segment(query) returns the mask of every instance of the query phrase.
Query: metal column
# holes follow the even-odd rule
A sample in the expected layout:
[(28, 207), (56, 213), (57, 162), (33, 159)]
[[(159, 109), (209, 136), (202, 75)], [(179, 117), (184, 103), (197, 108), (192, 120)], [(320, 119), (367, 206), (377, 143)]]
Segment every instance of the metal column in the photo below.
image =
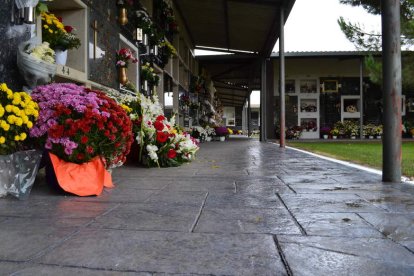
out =
[(400, 1), (392, 0), (381, 0), (382, 14), (382, 21), (383, 73), (383, 115), (384, 119), (383, 152), (383, 173), (382, 180), (385, 182), (401, 182), (401, 130), (402, 126), (401, 117), (401, 57), (400, 34)]
[(267, 83), (266, 64), (266, 60), (262, 58), (261, 63), (261, 89), (260, 93), (261, 97), (260, 104), (260, 140), (261, 142), (265, 142), (267, 137), (266, 132), (267, 119), (266, 117), (267, 111), (266, 113), (267, 101), (266, 93), (267, 91), (267, 87), (266, 89)]
[(280, 8), (280, 24), (279, 47), (279, 65), (280, 67), (279, 72), (280, 74), (279, 79), (280, 111), (280, 138), (280, 147), (285, 147), (285, 64), (284, 41), (284, 9), (282, 5)]
[(360, 114), (360, 139), (362, 139), (364, 138), (363, 131), (363, 122), (364, 106), (364, 102), (363, 95), (364, 97), (363, 88), (363, 58), (361, 58), (360, 61), (360, 104), (359, 108)]
[(251, 133), (251, 89), (249, 92), (248, 102), (247, 113), (248, 129), (248, 137), (250, 137)]

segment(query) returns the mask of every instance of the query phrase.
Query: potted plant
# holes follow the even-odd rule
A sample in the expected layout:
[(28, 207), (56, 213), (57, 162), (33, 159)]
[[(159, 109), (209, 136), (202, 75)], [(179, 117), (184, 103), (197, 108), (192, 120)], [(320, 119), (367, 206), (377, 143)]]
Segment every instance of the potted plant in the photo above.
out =
[(226, 127), (222, 126), (221, 127), (217, 127), (215, 128), (216, 138), (217, 136), (220, 142), (221, 140), (221, 142), (225, 141), (225, 138), (228, 134), (228, 129)]
[(80, 39), (76, 37), (75, 28), (71, 26), (66, 26), (64, 25), (61, 17), (58, 17), (51, 13), (45, 12), (41, 12), (42, 26), (42, 36), (43, 40), (49, 43), (51, 48), (55, 51), (56, 64), (66, 65), (67, 55), (67, 50), (80, 47), (81, 43)]
[[(123, 164), (130, 149), (133, 138), (131, 121), (122, 107), (102, 92), (91, 90), (85, 87), (72, 84), (56, 83), (37, 87), (32, 93), (32, 97), (40, 106), (39, 118), (34, 126), (30, 131), (30, 136), (38, 139), (40, 147), (48, 151), (51, 160), (47, 172), (56, 174), (57, 184), (65, 191), (81, 196), (98, 195), (102, 192), (103, 186), (106, 182), (107, 173), (105, 169), (109, 169)], [(111, 180), (107, 186), (111, 186)]]
[(28, 135), (29, 131), (33, 126), (39, 115), (39, 108), (36, 102), (32, 100), (31, 96), (24, 92), (14, 92), (8, 88), (3, 82), (0, 86), (0, 197), (10, 194), (20, 199), (25, 199), (29, 194), (35, 179), (38, 170), (41, 157), (41, 151), (37, 151), (32, 148), (33, 143), (27, 143)]
[(333, 128), (330, 132), (331, 136), (332, 134), (332, 139), (337, 139), (337, 138), (339, 134), (339, 130), (337, 128)]
[(381, 139), (383, 131), (383, 126), (381, 125), (379, 125), (375, 127), (375, 135), (377, 139)]
[(328, 139), (331, 129), (329, 126), (326, 126), (322, 127), (320, 131), (322, 136), (324, 139)]
[(206, 134), (207, 134), (206, 141), (209, 142), (213, 139), (211, 138), (216, 135), (215, 130), (215, 129), (211, 127), (208, 124), (205, 128)]

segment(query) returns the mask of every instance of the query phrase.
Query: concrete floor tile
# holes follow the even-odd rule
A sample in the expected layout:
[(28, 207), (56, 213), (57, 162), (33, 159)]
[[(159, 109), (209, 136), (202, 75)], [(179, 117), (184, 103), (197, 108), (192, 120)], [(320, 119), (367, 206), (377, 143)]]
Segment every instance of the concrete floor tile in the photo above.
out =
[(354, 213), (302, 213), (298, 214), (295, 214), (295, 217), (300, 224), (305, 230), (308, 235), (323, 236), (346, 237), (362, 237), (383, 238), (382, 234), (368, 224), (362, 219)]
[(97, 216), (116, 206), (115, 204), (91, 202), (85, 202), (73, 201), (73, 197), (52, 197), (46, 200), (44, 198), (40, 199), (34, 198), (26, 201), (8, 200), (0, 200), (0, 216), (32, 217), (35, 218), (49, 218), (53, 217), (57, 219), (66, 218), (92, 218)]
[(123, 204), (117, 208), (115, 212), (111, 212), (96, 219), (89, 227), (94, 228), (124, 229), (133, 230), (175, 231), (190, 232), (200, 212), (200, 208), (198, 207), (185, 206), (172, 204), (163, 204), (154, 203), (150, 204)]
[(151, 203), (166, 204), (167, 207), (171, 204), (174, 204), (178, 206), (188, 206), (201, 207), (207, 195), (207, 192), (197, 191), (169, 191), (165, 190), (152, 194), (144, 203)]
[(369, 259), (403, 265), (414, 265), (414, 255), (404, 247), (395, 242), (385, 238), (367, 238), (331, 237), (309, 236), (278, 235), (279, 243), (290, 243), (297, 244), (302, 246), (340, 253)]
[(294, 275), (312, 276), (317, 275), (356, 275), (373, 276), (384, 275), (403, 276), (414, 275), (414, 266), (397, 264), (385, 261), (379, 261), (353, 255), (317, 248), (302, 244), (282, 243), (281, 247), (283, 251), (290, 268)]
[(210, 233), (256, 233), (279, 234), (302, 234), (290, 215), (286, 210), (281, 208), (277, 209), (263, 209), (241, 208), (233, 209), (227, 208), (223, 209), (219, 208), (204, 208), (198, 221), (195, 232)]
[(320, 213), (325, 212), (329, 213), (334, 212), (369, 212), (384, 211), (379, 207), (377, 207), (355, 194), (347, 193), (338, 194), (328, 193), (323, 193), (319, 194), (298, 194), (296, 195), (282, 194), (281, 197), (291, 212), (295, 214), (300, 213)]
[(385, 236), (399, 242), (402, 241), (410, 241), (414, 240), (414, 214), (396, 213), (364, 213), (360, 214), (366, 221), (372, 225)]
[(80, 233), (41, 259), (43, 263), (60, 265), (79, 266), (91, 268), (114, 269), (140, 271), (155, 271), (167, 273), (192, 273), (222, 275), (282, 275), (286, 274), (273, 240), (271, 236), (263, 235), (221, 235), (190, 233), (160, 232), (142, 232), (111, 230), (85, 230)]
[(55, 245), (67, 238), (76, 231), (76, 227), (85, 222), (77, 220), (73, 221), (67, 220), (62, 222), (54, 220), (42, 219), (12, 218), (10, 218), (1, 223), (0, 232), (0, 260), (7, 261), (26, 261), (34, 257), (39, 253), (53, 245)]
[(123, 275), (130, 276), (152, 276), (152, 273), (142, 272), (113, 271), (106, 271), (98, 269), (92, 269), (72, 267), (68, 267), (49, 265), (42, 265), (24, 264), (22, 268), (15, 271), (12, 275), (15, 276), (31, 276), (36, 275), (49, 276), (53, 276), (57, 275), (62, 276), (71, 276), (75, 275), (90, 276), (119, 276)]
[(284, 208), (282, 203), (275, 194), (256, 194), (238, 193), (236, 194), (212, 194), (208, 196), (206, 202), (205, 206), (208, 208), (259, 208), (259, 209), (263, 208), (267, 209), (276, 208)]

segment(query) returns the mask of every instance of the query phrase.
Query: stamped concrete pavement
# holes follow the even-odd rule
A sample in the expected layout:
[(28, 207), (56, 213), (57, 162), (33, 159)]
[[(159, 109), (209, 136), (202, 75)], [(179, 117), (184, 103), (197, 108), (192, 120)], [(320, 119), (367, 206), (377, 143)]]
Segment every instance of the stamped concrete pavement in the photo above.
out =
[(178, 168), (149, 169), (130, 165), (114, 170), (113, 177), (117, 188), (103, 192), (102, 196), (81, 198), (53, 193), (45, 183), (41, 173), (28, 200), (0, 199), (0, 275), (241, 275), (414, 275), (414, 188), (408, 184), (382, 184), (379, 176), (318, 158), (289, 149), (281, 149), (274, 144), (245, 139), (236, 139), (225, 142), (203, 143), (196, 161)]

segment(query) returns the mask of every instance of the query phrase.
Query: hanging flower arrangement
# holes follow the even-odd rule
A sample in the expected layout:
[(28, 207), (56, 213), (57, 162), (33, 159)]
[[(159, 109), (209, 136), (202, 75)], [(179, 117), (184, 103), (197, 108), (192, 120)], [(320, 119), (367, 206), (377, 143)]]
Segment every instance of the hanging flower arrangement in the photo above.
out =
[(37, 103), (32, 100), (31, 96), (24, 92), (14, 92), (3, 82), (0, 86), (0, 155), (6, 155), (25, 149), (27, 146), (25, 142), (28, 136), (29, 131), (33, 126), (39, 114), (39, 109)]
[(126, 100), (124, 103), (126, 109), (129, 113), (130, 117), (133, 122), (136, 139), (140, 147), (140, 161), (150, 167), (163, 167), (178, 166), (186, 162), (190, 162), (194, 157), (198, 149), (197, 141), (188, 134), (180, 131), (175, 126), (174, 116), (170, 121), (163, 114), (163, 110), (155, 95), (152, 99), (139, 93), (138, 98)]
[(146, 63), (141, 66), (141, 80), (148, 81), (149, 85), (154, 86), (158, 86), (159, 82), (159, 76), (154, 72), (154, 68), (152, 67), (150, 63)]
[(129, 66), (129, 62), (136, 63), (138, 62), (138, 59), (135, 57), (134, 56), (132, 52), (129, 48), (121, 48), (118, 52), (117, 50), (116, 57), (117, 60), (116, 65), (118, 67), (123, 67), (127, 68)]
[(81, 44), (80, 40), (73, 31), (76, 31), (74, 27), (63, 24), (62, 18), (58, 17), (51, 13), (44, 12), (41, 13), (42, 25), (42, 35), (43, 41), (49, 42), (51, 49), (58, 49), (63, 51), (68, 50), (75, 48), (79, 48)]
[(73, 84), (52, 84), (38, 87), (32, 93), (33, 99), (39, 104), (40, 110), (39, 119), (31, 130), (30, 135), (35, 138), (39, 138), (42, 146), (65, 161), (80, 164), (87, 162), (98, 156), (102, 157), (107, 168), (122, 165), (129, 151), (133, 139), (131, 121), (125, 111), (113, 100), (100, 91), (94, 91), (84, 87)]

